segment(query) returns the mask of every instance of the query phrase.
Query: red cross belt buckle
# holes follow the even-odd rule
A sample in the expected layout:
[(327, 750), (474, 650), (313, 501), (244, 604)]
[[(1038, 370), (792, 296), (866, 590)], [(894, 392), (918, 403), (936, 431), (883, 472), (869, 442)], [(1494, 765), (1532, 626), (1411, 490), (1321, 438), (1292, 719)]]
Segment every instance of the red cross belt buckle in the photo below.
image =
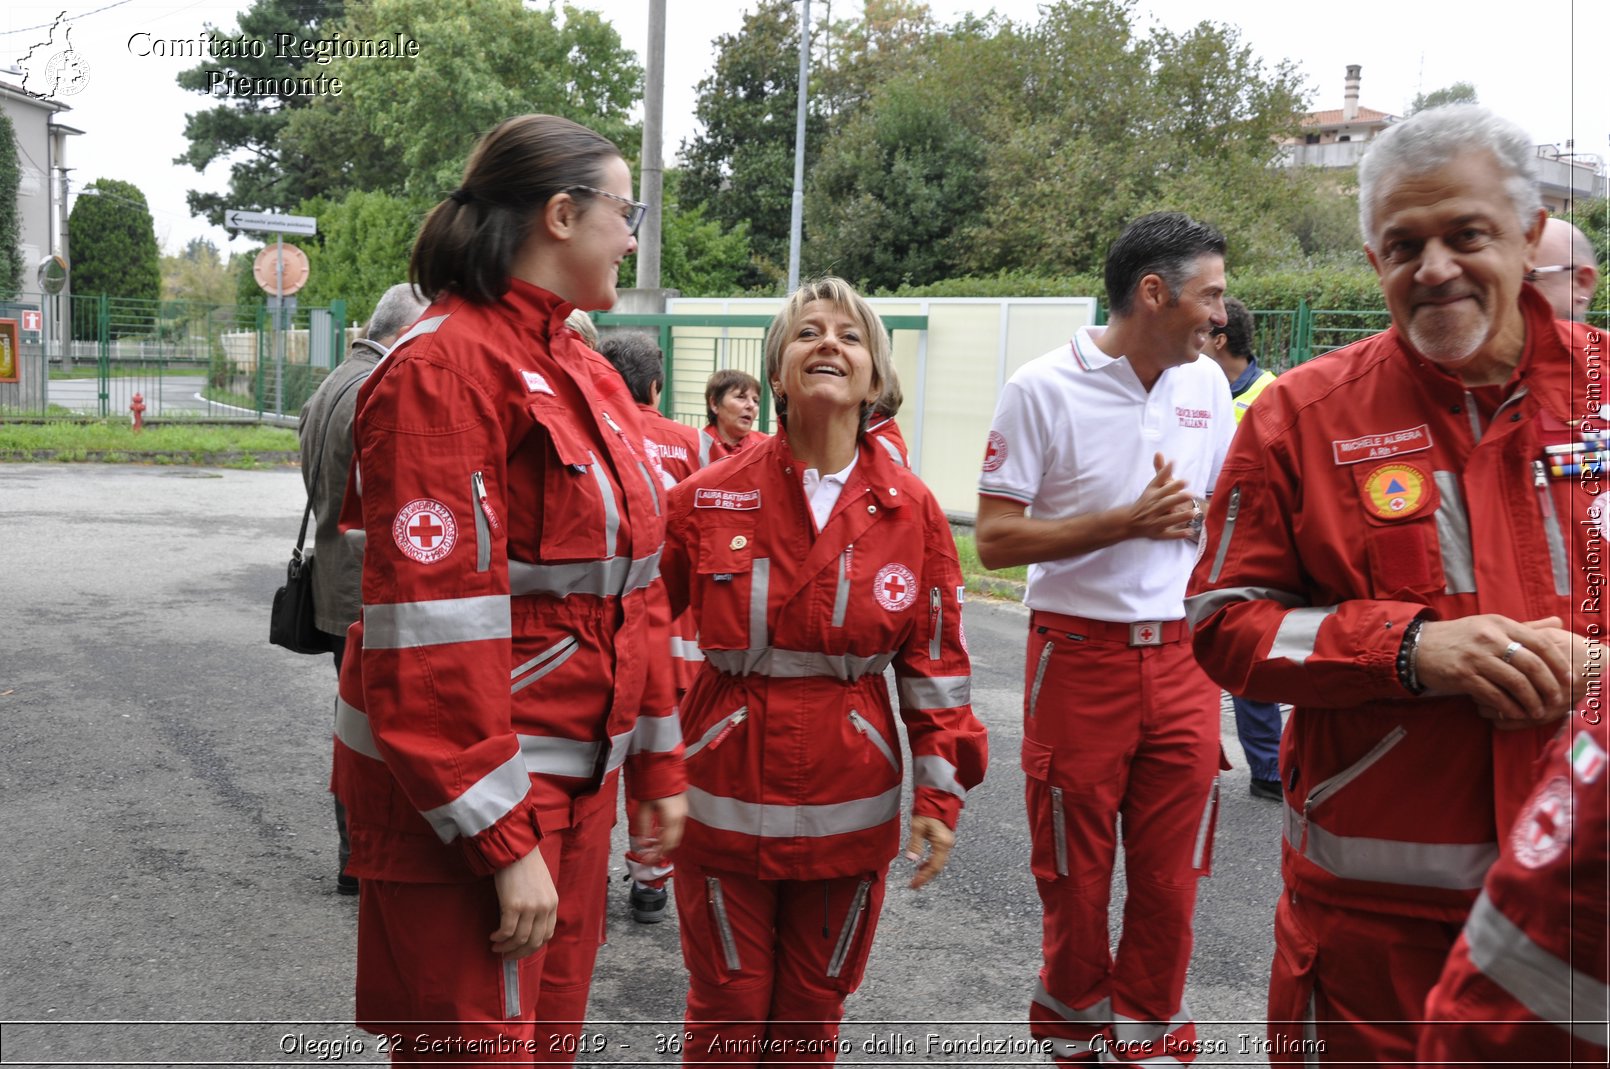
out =
[(1162, 645), (1162, 626), (1160, 621), (1141, 621), (1129, 624), (1129, 646), (1134, 647), (1157, 646)]

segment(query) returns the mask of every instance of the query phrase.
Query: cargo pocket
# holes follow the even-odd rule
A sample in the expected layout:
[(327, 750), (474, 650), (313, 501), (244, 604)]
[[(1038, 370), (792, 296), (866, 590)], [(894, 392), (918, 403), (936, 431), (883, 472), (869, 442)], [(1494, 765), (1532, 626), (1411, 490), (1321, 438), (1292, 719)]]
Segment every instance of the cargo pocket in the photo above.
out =
[[(1297, 908), (1287, 894), (1283, 894), (1277, 906), (1275, 921), (1275, 950), (1271, 972), (1268, 1003), (1268, 1026), (1270, 1038), (1278, 1043), (1278, 1049), (1290, 1051), (1313, 1050), (1317, 1039), (1315, 1029), (1315, 995), (1318, 951), (1317, 942), (1297, 918)], [(1290, 1065), (1299, 1054), (1279, 1061)], [(1316, 1054), (1309, 1054), (1307, 1059), (1316, 1059)]]
[(830, 986), (842, 996), (848, 996), (860, 986), (869, 960), (871, 946), (882, 904), (883, 881), (881, 877), (868, 876), (857, 883), (835, 933), (832, 951), (824, 971)]
[(1063, 787), (1051, 784), (1053, 751), (1050, 747), (1031, 739), (1024, 739), (1022, 751), (1022, 766), (1025, 773), (1026, 802), (1031, 834), (1031, 870), (1036, 878), (1049, 881), (1069, 875), (1069, 855), (1067, 837), (1067, 813)]
[[(539, 547), (540, 559), (547, 561), (605, 560), (617, 554), (621, 518), (616, 494), (606, 467), (597, 457), (565, 409), (544, 399), (533, 399), (527, 411), (543, 430), (549, 446), (546, 467)], [(529, 438), (523, 448), (530, 448), (533, 439)]]

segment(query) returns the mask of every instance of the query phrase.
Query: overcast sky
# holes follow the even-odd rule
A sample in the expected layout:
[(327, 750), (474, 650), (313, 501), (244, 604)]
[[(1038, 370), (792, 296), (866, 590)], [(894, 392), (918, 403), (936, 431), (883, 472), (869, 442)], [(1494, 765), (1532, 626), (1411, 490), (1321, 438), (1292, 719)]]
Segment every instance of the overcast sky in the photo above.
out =
[[(1391, 0), (1349, 0), (1332, 4), (1293, 5), (1285, 0), (1232, 0), (1209, 7), (1198, 0), (1136, 0), (1141, 17), (1182, 32), (1205, 17), (1234, 25), (1267, 65), (1289, 58), (1304, 71), (1316, 109), (1341, 107), (1345, 66), (1362, 64), (1362, 105), (1401, 115), (1416, 94), (1463, 80), (1475, 84), (1481, 102), (1523, 125), (1539, 143), (1575, 142), (1575, 151), (1610, 157), (1610, 72), (1605, 58), (1610, 37), (1610, 5), (1599, 0), (1550, 0), (1532, 7), (1494, 0), (1470, 0), (1456, 7)], [(170, 162), (185, 150), (184, 117), (208, 102), (177, 87), (174, 76), (198, 60), (137, 55), (146, 33), (157, 39), (195, 38), (208, 23), (229, 31), (246, 3), (227, 0), (87, 0), (72, 6), (10, 0), (0, 18), (0, 68), (21, 62), (52, 21), (65, 10), (75, 48), (90, 73), (82, 92), (61, 99), (73, 108), (62, 119), (87, 133), (72, 140), (68, 159), (75, 189), (101, 176), (129, 180), (145, 191), (164, 249), (174, 252), (194, 236), (207, 236), (227, 249), (227, 234), (189, 216), (183, 195), (188, 188), (227, 189), (227, 168), (216, 164), (204, 175)], [(737, 30), (749, 5), (719, 0), (668, 0), (665, 116), (667, 162), (684, 139), (694, 134), (695, 85), (711, 70), (714, 38)], [(648, 0), (579, 0), (577, 6), (599, 9), (616, 27), (628, 47), (644, 56)], [(994, 9), (1017, 21), (1037, 20), (1035, 0), (931, 0), (930, 7), (943, 23), (968, 10)], [(860, 9), (858, 0), (838, 0), (832, 13), (841, 18)], [(812, 0), (812, 19), (825, 15), (823, 0)], [(256, 243), (236, 237), (236, 251)]]

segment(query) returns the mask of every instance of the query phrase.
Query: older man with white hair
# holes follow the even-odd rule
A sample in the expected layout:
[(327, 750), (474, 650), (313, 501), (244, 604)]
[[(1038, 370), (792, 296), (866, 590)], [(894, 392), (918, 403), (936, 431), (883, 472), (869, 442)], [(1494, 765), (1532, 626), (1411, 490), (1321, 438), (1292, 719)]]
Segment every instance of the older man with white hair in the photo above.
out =
[(1599, 275), (1595, 253), (1591, 242), (1581, 230), (1565, 219), (1555, 217), (1547, 219), (1538, 247), (1535, 264), (1524, 277), (1549, 299), (1557, 318), (1578, 321), (1583, 321), (1596, 290)]
[(1247, 413), (1218, 480), (1187, 604), (1199, 663), (1230, 692), (1293, 705), (1279, 755), (1285, 799), (1283, 862), (1268, 1013), (1271, 1062), (1345, 1061), (1412, 1064), (1425, 1000), (1531, 788), (1537, 759), (1567, 715), (1597, 715), (1603, 627), (1600, 514), (1603, 422), (1592, 367), (1603, 359), (1601, 335), (1557, 320), (1544, 298), (1523, 282), (1543, 230), (1532, 143), (1523, 130), (1479, 107), (1427, 110), (1389, 129), (1373, 144), (1360, 169), (1360, 229), (1392, 320), (1391, 329), (1284, 373)]

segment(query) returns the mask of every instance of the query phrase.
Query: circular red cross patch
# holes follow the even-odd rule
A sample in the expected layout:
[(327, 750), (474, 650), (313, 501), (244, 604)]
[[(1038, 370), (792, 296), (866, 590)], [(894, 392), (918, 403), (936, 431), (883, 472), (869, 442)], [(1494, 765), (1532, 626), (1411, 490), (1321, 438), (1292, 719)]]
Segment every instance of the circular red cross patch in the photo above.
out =
[(404, 505), (399, 511), (393, 523), (393, 537), (400, 550), (408, 557), (424, 564), (436, 563), (448, 556), (456, 544), (458, 532), (455, 518), (447, 506), (433, 499), (415, 499)]
[(1516, 822), (1511, 832), (1510, 845), (1516, 860), (1527, 868), (1538, 868), (1557, 858), (1571, 842), (1573, 823), (1573, 809), (1570, 782), (1563, 776), (1555, 779), (1540, 791), (1529, 807)]
[(874, 581), (874, 596), (880, 606), (891, 612), (901, 611), (911, 605), (916, 599), (917, 583), (913, 572), (903, 564), (893, 563), (884, 566), (877, 572)]
[(1002, 466), (1007, 457), (1008, 449), (1006, 439), (999, 431), (991, 430), (988, 435), (986, 450), (981, 468), (986, 472), (994, 472)]

